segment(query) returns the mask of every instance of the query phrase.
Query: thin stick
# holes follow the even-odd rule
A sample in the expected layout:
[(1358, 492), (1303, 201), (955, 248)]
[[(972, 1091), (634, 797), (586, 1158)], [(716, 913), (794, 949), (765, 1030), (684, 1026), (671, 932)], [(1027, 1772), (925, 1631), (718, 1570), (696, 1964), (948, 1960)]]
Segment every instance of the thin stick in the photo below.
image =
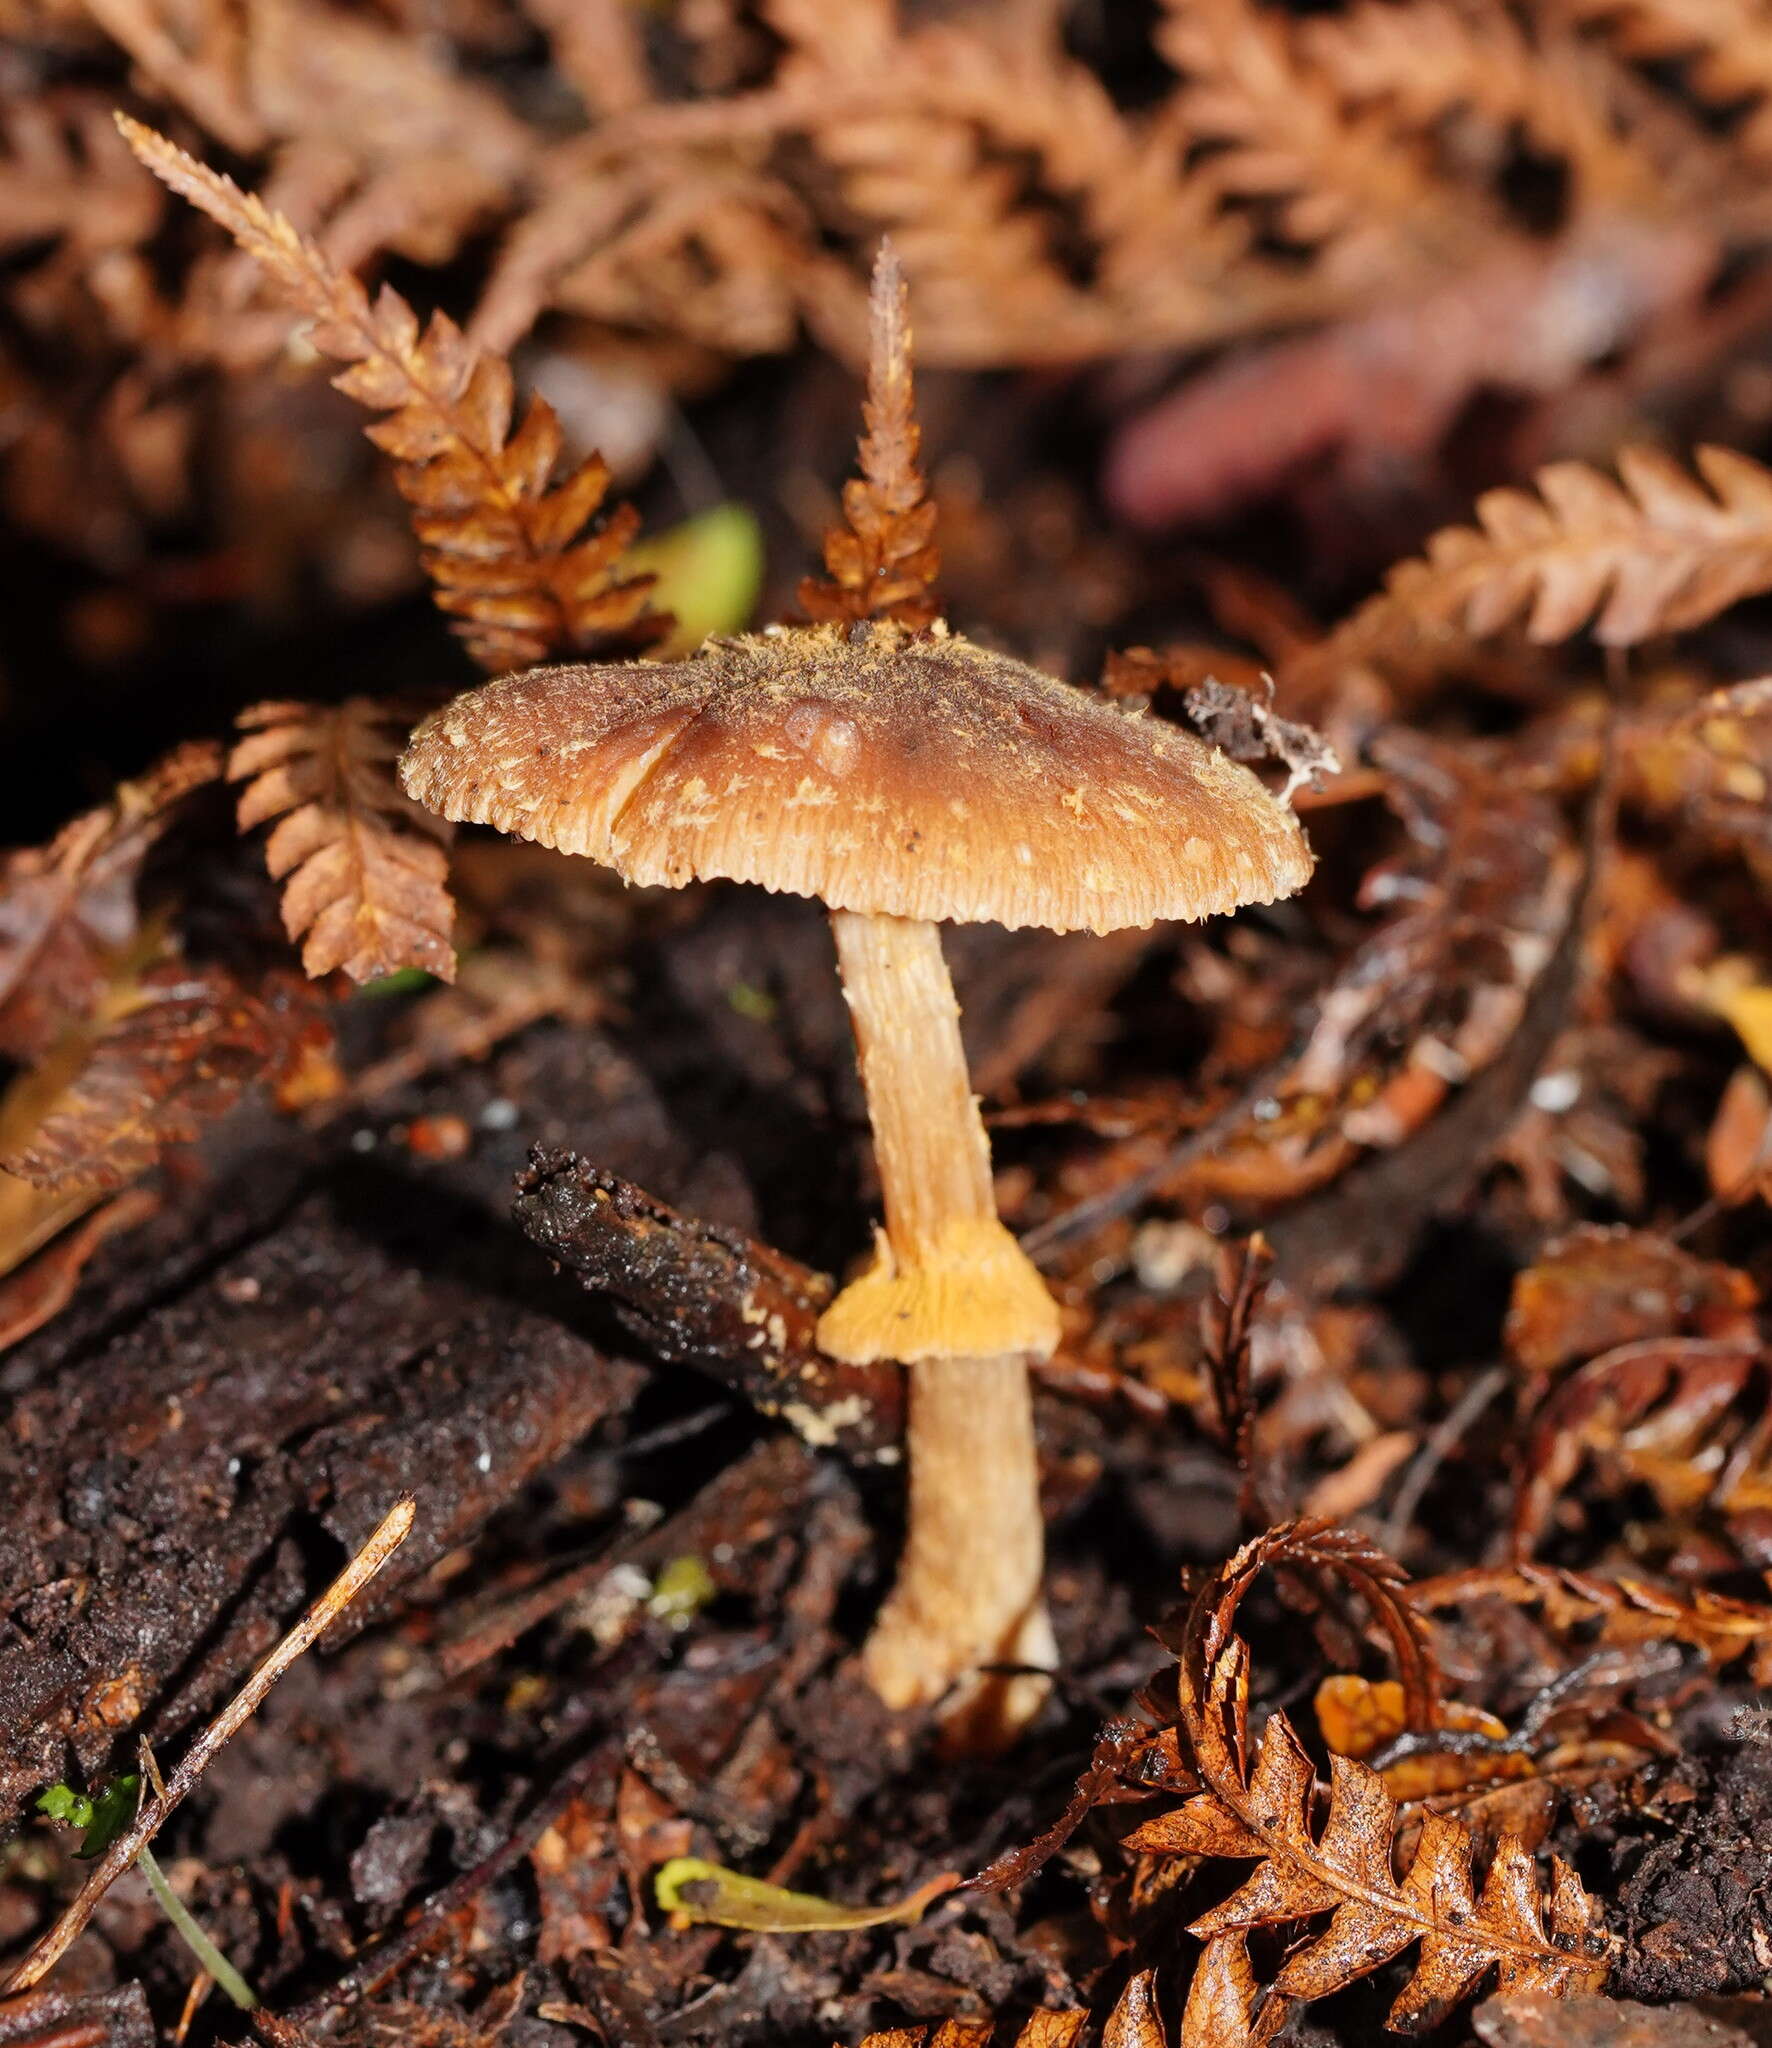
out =
[(41, 1981), (80, 1934), (108, 1889), (131, 1865), (197, 1783), (214, 1758), (257, 1709), (279, 1677), (296, 1661), (374, 1578), (410, 1532), (416, 1511), (414, 1499), (403, 1495), (356, 1556), (290, 1632), (275, 1647), (234, 1698), (193, 1743), (160, 1794), (143, 1804), (129, 1828), (108, 1849), (56, 1923), (35, 1945), (3, 1987), (8, 1994), (23, 1991)]
[(1394, 1555), (1399, 1555), (1423, 1496), (1459, 1440), (1510, 1381), (1507, 1368), (1494, 1364), (1476, 1377), (1437, 1424), (1403, 1476), (1379, 1540)]
[[(200, 1976), (194, 1981), (178, 2039), (182, 2040), (197, 2007), (211, 1982), (218, 1986), (238, 2009), (249, 2012), (258, 2008), (262, 2002), (174, 1892), (151, 1849), (144, 1845), (138, 1853), (137, 1865), (166, 1916), (201, 1966)], [(155, 1798), (164, 1798), (166, 1788), (150, 1745), (144, 1737), (138, 1744), (142, 1773)]]

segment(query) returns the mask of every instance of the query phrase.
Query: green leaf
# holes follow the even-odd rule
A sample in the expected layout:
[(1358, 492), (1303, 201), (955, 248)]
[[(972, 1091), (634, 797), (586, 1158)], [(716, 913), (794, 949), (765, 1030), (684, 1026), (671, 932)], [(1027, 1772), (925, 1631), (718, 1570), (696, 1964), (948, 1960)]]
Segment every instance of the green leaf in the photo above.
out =
[(78, 1854), (83, 1859), (95, 1859), (101, 1856), (134, 1820), (140, 1801), (140, 1780), (138, 1774), (128, 1773), (111, 1780), (91, 1803), (91, 1815)]
[(139, 1807), (140, 1781), (138, 1774), (128, 1773), (111, 1780), (95, 1798), (76, 1792), (65, 1783), (58, 1783), (38, 1795), (36, 1810), (50, 1820), (85, 1830), (82, 1841), (75, 1854), (86, 1860), (97, 1859), (129, 1827)]
[(755, 515), (744, 505), (728, 501), (630, 548), (624, 567), (634, 573), (652, 573), (658, 580), (650, 595), (654, 608), (671, 613), (676, 621), (670, 636), (653, 651), (658, 658), (680, 658), (694, 651), (707, 637), (740, 631), (751, 620), (761, 589), (764, 565), (762, 533)]
[(852, 1931), (897, 1922), (915, 1924), (932, 1903), (960, 1883), (959, 1872), (941, 1873), (899, 1902), (884, 1907), (851, 1907), (769, 1884), (697, 1858), (679, 1856), (660, 1866), (655, 1879), (655, 1894), (660, 1907), (685, 1921), (762, 1933)]
[(57, 1783), (40, 1794), (35, 1804), (38, 1812), (52, 1821), (83, 1828), (89, 1826), (93, 1817), (93, 1802), (84, 1795), (77, 1793), (67, 1783)]

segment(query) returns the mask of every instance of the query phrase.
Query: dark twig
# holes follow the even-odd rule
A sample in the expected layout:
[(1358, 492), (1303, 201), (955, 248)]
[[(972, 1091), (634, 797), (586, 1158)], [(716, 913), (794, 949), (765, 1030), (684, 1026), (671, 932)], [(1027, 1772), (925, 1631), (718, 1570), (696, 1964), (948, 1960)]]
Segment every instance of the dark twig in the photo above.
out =
[(816, 1349), (816, 1318), (831, 1294), (828, 1279), (741, 1235), (682, 1215), (629, 1183), (598, 1170), (575, 1155), (537, 1149), (520, 1181), (513, 1211), (519, 1226), (541, 1249), (573, 1270), (588, 1289), (611, 1298), (622, 1318), (659, 1358), (699, 1369), (744, 1395), (759, 1410), (789, 1422), (808, 1442), (864, 1460), (898, 1444), (903, 1424), (903, 1375), (896, 1366), (839, 1364)]
[(1461, 1438), (1510, 1381), (1508, 1369), (1496, 1364), (1477, 1376), (1433, 1429), (1404, 1474), (1380, 1537), (1383, 1546), (1397, 1556), (1421, 1501), (1439, 1469)]

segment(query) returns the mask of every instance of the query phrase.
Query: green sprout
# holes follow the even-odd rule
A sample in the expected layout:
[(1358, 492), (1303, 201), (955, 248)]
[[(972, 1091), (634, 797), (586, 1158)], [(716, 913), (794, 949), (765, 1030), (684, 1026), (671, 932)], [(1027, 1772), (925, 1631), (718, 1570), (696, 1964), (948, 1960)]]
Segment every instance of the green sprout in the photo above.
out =
[[(83, 1830), (82, 1840), (74, 1853), (85, 1861), (100, 1858), (129, 1827), (140, 1806), (141, 1782), (138, 1773), (125, 1773), (109, 1781), (95, 1797), (80, 1793), (65, 1783), (56, 1783), (38, 1796), (35, 1810), (51, 1821)], [(258, 2007), (261, 2001), (175, 1894), (150, 1849), (144, 1843), (134, 1858), (158, 1904), (193, 1955), (235, 2006), (247, 2012)]]
[(673, 1557), (659, 1572), (647, 1603), (648, 1613), (676, 1628), (685, 1627), (699, 1611), (717, 1597), (718, 1589), (704, 1561), (693, 1553)]

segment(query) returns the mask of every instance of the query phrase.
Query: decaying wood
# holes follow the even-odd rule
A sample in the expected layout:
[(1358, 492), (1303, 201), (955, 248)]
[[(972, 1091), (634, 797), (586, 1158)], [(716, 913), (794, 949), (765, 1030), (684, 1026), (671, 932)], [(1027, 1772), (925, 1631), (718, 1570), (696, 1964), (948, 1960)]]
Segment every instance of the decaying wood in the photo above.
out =
[(96, 1863), (73, 1901), (10, 1975), (3, 1990), (10, 1993), (25, 1992), (43, 1979), (82, 1931), (111, 1884), (132, 1865), (180, 1803), (198, 1783), (216, 1755), (255, 1712), (274, 1684), (323, 1634), (383, 1568), (412, 1530), (417, 1504), (409, 1494), (397, 1500), (337, 1578), (275, 1646), (225, 1708), (191, 1745), (168, 1780), (147, 1800)]
[(889, 1364), (851, 1365), (829, 1358), (817, 1350), (815, 1324), (832, 1291), (829, 1279), (740, 1234), (688, 1219), (616, 1176), (602, 1172), (572, 1154), (536, 1152), (520, 1183), (513, 1211), (526, 1236), (574, 1272), (588, 1289), (611, 1298), (633, 1331), (665, 1362), (692, 1366), (739, 1391), (765, 1413), (780, 1416), (808, 1440), (865, 1460), (896, 1455), (903, 1428), (904, 1398), (901, 1369)]

